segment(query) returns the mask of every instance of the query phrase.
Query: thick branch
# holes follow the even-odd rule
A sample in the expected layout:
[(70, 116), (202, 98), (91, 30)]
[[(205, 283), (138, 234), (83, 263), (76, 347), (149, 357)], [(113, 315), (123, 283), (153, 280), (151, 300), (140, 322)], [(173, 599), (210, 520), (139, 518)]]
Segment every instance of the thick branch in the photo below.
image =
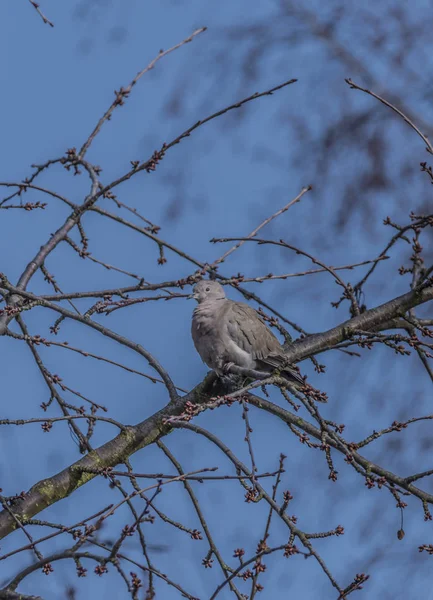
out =
[(285, 350), (289, 363), (295, 363), (309, 356), (323, 352), (343, 341), (352, 337), (356, 331), (376, 331), (384, 329), (381, 324), (388, 324), (391, 320), (403, 315), (410, 309), (433, 300), (433, 285), (409, 292), (379, 306), (368, 310), (361, 314), (325, 332), (311, 335), (297, 341)]
[(30, 596), (8, 590), (0, 590), (0, 600), (44, 600), (39, 596)]
[[(124, 462), (127, 458), (140, 449), (156, 441), (171, 431), (171, 426), (165, 423), (166, 419), (173, 416), (178, 416), (184, 412), (186, 401), (197, 402), (209, 393), (216, 376), (212, 373), (189, 394), (175, 402), (170, 402), (162, 409), (147, 419), (134, 426), (126, 426), (124, 431), (108, 442), (89, 453), (75, 463), (50, 478), (40, 481), (29, 490), (25, 497), (14, 502), (11, 508), (14, 513), (22, 523), (58, 501), (66, 497), (96, 476), (95, 471)], [(6, 536), (16, 528), (16, 523), (8, 511), (1, 511), (0, 516), (0, 539)]]

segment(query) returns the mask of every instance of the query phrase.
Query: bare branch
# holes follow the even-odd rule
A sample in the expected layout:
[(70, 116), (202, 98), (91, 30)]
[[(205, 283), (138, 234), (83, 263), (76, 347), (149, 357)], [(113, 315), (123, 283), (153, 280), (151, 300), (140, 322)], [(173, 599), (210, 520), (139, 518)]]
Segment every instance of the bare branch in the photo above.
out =
[(255, 237), (259, 231), (273, 220), (278, 217), (285, 212), (292, 206), (301, 200), (304, 194), (311, 190), (313, 186), (303, 187), (299, 194), (292, 200), (287, 204), (272, 215), (264, 220), (261, 224), (254, 229), (246, 238), (239, 238), (239, 242), (233, 247), (227, 251), (219, 258), (214, 261), (210, 266), (210, 268), (214, 268), (217, 265), (225, 261), (226, 258), (244, 244), (248, 240)]
[(356, 89), (364, 92), (380, 101), (382, 103), (390, 108), (400, 116), (418, 135), (424, 142), (426, 146), (426, 150), (431, 154), (433, 154), (433, 147), (429, 140), (409, 118), (400, 110), (388, 101), (382, 97), (376, 94), (370, 90), (362, 87), (357, 84), (350, 79), (345, 79), (346, 83), (353, 89)]
[(206, 31), (207, 27), (203, 27), (196, 30), (189, 36), (174, 46), (165, 51), (161, 50), (157, 56), (143, 69), (140, 71), (126, 88), (122, 88), (117, 92), (115, 92), (116, 98), (98, 122), (94, 129), (78, 153), (78, 159), (83, 159), (92, 142), (100, 131), (104, 123), (111, 118), (111, 116), (116, 107), (124, 104), (124, 100), (128, 97), (132, 89), (143, 75), (153, 69), (157, 62), (169, 54), (186, 44), (190, 42), (198, 35)]
[(42, 19), (44, 23), (49, 25), (52, 27), (54, 27), (54, 25), (42, 12), (39, 7), (39, 4), (34, 0), (29, 0), (29, 1), (36, 10)]

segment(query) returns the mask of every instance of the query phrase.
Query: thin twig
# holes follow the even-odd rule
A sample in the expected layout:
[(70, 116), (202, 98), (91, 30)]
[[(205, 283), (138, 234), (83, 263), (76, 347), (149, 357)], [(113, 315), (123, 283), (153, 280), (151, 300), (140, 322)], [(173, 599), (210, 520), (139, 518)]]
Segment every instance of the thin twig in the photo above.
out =
[(356, 89), (362, 91), (375, 98), (398, 114), (419, 136), (423, 140), (426, 145), (426, 150), (431, 154), (433, 154), (433, 147), (429, 140), (409, 118), (400, 110), (388, 101), (387, 100), (368, 89), (360, 86), (349, 78), (344, 80), (352, 89)]
[(119, 92), (116, 92), (116, 98), (98, 122), (94, 129), (83, 145), (78, 154), (78, 158), (81, 160), (85, 155), (91, 144), (101, 129), (104, 123), (111, 118), (111, 116), (116, 107), (123, 104), (124, 100), (128, 96), (132, 89), (143, 75), (154, 68), (155, 64), (164, 57), (184, 45), (190, 42), (198, 35), (206, 31), (207, 27), (203, 27), (196, 30), (188, 37), (179, 43), (165, 51), (160, 51), (159, 53), (145, 68), (140, 71), (126, 88), (121, 88)]
[(49, 25), (52, 27), (54, 27), (54, 25), (42, 12), (39, 7), (39, 4), (34, 0), (29, 0), (29, 1), (36, 10), (42, 19), (44, 23)]
[(299, 194), (292, 200), (272, 215), (264, 220), (261, 224), (256, 227), (245, 239), (241, 239), (237, 244), (230, 249), (225, 252), (222, 256), (214, 261), (210, 266), (210, 268), (215, 268), (219, 264), (225, 261), (226, 258), (239, 248), (245, 243), (246, 239), (254, 238), (259, 231), (273, 220), (278, 217), (289, 209), (293, 205), (300, 201), (305, 194), (312, 189), (312, 186), (308, 186), (303, 188)]

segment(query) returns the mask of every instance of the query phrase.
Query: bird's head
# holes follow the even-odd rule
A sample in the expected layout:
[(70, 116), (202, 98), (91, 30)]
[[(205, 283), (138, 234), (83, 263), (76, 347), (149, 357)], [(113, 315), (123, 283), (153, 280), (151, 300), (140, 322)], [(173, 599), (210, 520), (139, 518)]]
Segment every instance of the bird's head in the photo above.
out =
[(210, 300), (221, 300), (226, 298), (223, 286), (221, 286), (218, 282), (209, 280), (201, 280), (195, 285), (193, 289), (193, 293), (190, 297), (194, 298), (198, 303)]

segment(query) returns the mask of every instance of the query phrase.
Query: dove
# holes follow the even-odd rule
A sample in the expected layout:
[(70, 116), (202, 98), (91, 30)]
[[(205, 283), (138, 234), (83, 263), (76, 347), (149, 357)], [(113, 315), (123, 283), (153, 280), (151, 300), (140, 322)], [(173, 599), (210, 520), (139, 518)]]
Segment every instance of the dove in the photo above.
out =
[(191, 332), (194, 344), (197, 351), (205, 364), (216, 372), (219, 376), (223, 376), (232, 365), (271, 373), (276, 370), (281, 370), (281, 375), (291, 382), (304, 385), (304, 380), (294, 367), (285, 364), (286, 360), (284, 350), (279, 341), (266, 325), (257, 311), (245, 303), (233, 301), (227, 298), (223, 286), (217, 282), (209, 280), (201, 280), (194, 287), (192, 297), (199, 303), (193, 312)]

